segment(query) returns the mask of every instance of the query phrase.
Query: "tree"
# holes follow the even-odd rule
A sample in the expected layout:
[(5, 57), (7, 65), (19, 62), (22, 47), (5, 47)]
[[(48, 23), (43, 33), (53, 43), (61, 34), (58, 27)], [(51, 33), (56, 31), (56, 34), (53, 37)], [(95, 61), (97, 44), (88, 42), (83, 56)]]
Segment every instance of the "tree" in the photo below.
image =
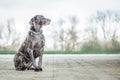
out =
[[(57, 22), (57, 24), (58, 26), (55, 25), (55, 30), (53, 32), (54, 34), (53, 35), (54, 45), (53, 43), (54, 50), (58, 50), (59, 49), (63, 51), (64, 51), (64, 45), (65, 37), (64, 39), (65, 32), (63, 27), (62, 27), (65, 22), (64, 20), (60, 18)], [(53, 24), (53, 26), (54, 26), (54, 25)]]
[(1, 47), (5, 47), (7, 49), (8, 46), (11, 46), (16, 44), (19, 43), (19, 38), (21, 38), (17, 35), (20, 34), (16, 32), (15, 25), (13, 24), (15, 24), (13, 19), (10, 19), (6, 21), (6, 25), (5, 22), (3, 26), (2, 24), (0, 27), (2, 30), (0, 30), (0, 37), (1, 35), (0, 40), (0, 45)]
[(70, 19), (69, 20), (71, 24), (71, 27), (69, 29), (68, 27), (67, 34), (66, 47), (67, 52), (68, 51), (71, 51), (75, 50), (75, 44), (77, 40), (78, 39), (76, 30), (75, 30), (77, 23), (78, 25), (78, 20), (76, 16), (72, 16), (68, 18)]
[[(72, 16), (67, 19), (70, 21), (62, 20), (64, 19), (59, 19), (57, 23), (58, 25), (58, 30), (56, 31), (54, 31), (54, 48), (57, 48), (55, 47), (60, 46), (60, 50), (65, 51), (71, 51), (75, 49), (75, 44), (77, 40), (78, 39), (76, 30), (75, 29), (78, 22), (78, 21), (77, 17), (73, 16)], [(65, 25), (63, 25), (68, 23), (70, 23), (70, 27)]]
[[(119, 24), (120, 20), (120, 14), (114, 11), (108, 11), (110, 10), (104, 12), (100, 11), (98, 11), (95, 16), (94, 14), (91, 18), (90, 16), (89, 24), (89, 28), (87, 29), (87, 33), (90, 35), (88, 40), (90, 40), (87, 42), (91, 42), (91, 37), (93, 42), (94, 41), (95, 44), (97, 42), (98, 44), (96, 45), (96, 44), (92, 47), (97, 46), (100, 46), (98, 45), (102, 46), (101, 48), (104, 49), (108, 49), (108, 47), (110, 51), (112, 48), (117, 49), (119, 42), (117, 38), (117, 37), (119, 34), (120, 29), (119, 31), (120, 22)], [(103, 41), (102, 45), (100, 44), (99, 44), (99, 40), (103, 40)]]
[(59, 19), (58, 22), (59, 28), (60, 26), (59, 35), (59, 39), (62, 52), (63, 50), (64, 52), (64, 48), (65, 36), (65, 32), (63, 28), (62, 27), (65, 21), (63, 19)]
[(102, 28), (104, 39), (106, 39), (106, 33), (105, 24), (106, 18), (106, 14), (105, 14), (102, 12), (98, 11), (96, 17), (95, 18), (97, 23), (100, 23), (101, 28)]
[[(89, 24), (90, 22), (89, 26), (91, 26), (89, 30), (91, 32), (92, 36), (93, 39), (102, 37), (103, 35), (103, 38), (106, 42), (106, 40), (110, 40), (112, 37), (110, 36), (116, 36), (116, 33), (118, 29), (118, 25), (120, 20), (120, 15), (116, 12), (112, 11), (100, 12), (102, 11), (97, 11), (96, 15), (95, 15), (91, 17), (90, 18), (90, 19)], [(101, 36), (100, 37), (96, 35), (101, 34)]]

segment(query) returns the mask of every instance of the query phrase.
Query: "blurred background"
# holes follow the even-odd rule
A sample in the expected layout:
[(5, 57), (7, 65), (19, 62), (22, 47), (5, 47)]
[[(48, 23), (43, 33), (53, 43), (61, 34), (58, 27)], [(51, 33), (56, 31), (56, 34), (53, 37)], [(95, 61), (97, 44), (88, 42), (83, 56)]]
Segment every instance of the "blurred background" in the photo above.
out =
[(43, 27), (43, 32), (45, 36), (46, 40), (45, 52), (46, 51), (66, 51), (70, 52), (72, 51), (80, 53), (119, 53), (120, 51), (120, 4), (120, 0), (0, 0), (0, 50), (3, 54), (4, 51), (17, 51), (20, 46), (20, 45), (24, 40), (30, 28), (29, 22), (32, 17), (38, 14), (43, 15), (46, 17), (51, 19), (51, 24)]

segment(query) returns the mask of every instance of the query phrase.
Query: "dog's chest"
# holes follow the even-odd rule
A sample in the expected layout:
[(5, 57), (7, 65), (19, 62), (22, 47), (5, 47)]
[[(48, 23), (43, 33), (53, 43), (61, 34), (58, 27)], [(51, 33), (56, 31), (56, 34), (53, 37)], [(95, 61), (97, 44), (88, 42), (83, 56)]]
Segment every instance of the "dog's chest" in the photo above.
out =
[(29, 32), (29, 38), (32, 42), (39, 43), (40, 43), (45, 41), (44, 34), (43, 36), (42, 32), (37, 33), (33, 32)]
[(33, 38), (34, 40), (39, 41), (43, 41), (44, 39), (44, 38), (43, 34), (33, 34), (34, 37)]

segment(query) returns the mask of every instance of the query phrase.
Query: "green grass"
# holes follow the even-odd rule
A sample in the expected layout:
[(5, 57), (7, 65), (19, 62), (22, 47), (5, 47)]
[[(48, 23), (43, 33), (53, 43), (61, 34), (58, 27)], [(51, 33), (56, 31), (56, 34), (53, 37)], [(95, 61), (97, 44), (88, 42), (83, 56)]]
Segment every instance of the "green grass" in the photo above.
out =
[[(88, 51), (44, 51), (44, 54), (120, 54), (120, 52), (112, 51), (92, 51), (94, 52), (90, 51), (92, 52)], [(0, 54), (15, 54), (17, 52), (13, 50), (11, 50), (7, 51), (9, 50), (0, 50)]]
[(12, 50), (7, 51), (9, 50), (0, 50), (0, 54), (15, 54), (16, 51)]
[(46, 51), (43, 53), (48, 54), (120, 54), (120, 52), (116, 52), (108, 51), (96, 51), (92, 52), (86, 51), (82, 52), (84, 51)]

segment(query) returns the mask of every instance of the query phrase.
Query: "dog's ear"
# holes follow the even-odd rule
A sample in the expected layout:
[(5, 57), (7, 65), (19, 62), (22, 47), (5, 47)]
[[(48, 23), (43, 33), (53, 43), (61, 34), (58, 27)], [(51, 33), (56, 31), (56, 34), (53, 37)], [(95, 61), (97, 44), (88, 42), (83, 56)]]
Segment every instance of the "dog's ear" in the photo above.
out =
[(31, 26), (35, 26), (33, 24), (33, 18), (32, 18), (29, 23)]

